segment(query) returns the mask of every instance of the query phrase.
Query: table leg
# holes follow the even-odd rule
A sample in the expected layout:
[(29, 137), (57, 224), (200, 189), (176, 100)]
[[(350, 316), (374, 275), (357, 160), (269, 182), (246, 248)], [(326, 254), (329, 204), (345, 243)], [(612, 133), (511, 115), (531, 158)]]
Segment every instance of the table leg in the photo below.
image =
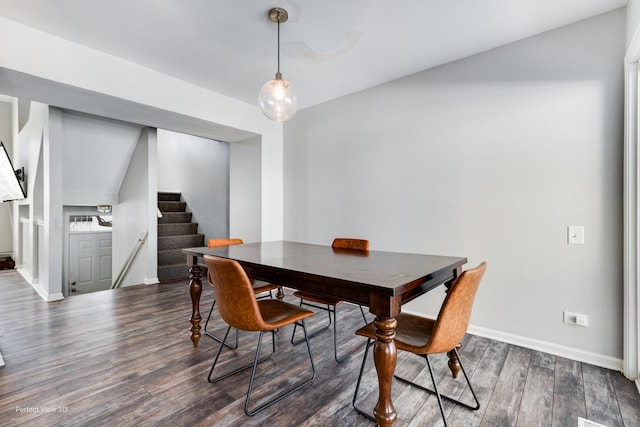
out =
[[(461, 368), (458, 360), (453, 349), (452, 351), (447, 352), (447, 354), (449, 358), (448, 365), (451, 372), (453, 378), (457, 378)], [(461, 348), (461, 344), (456, 344), (456, 348), (459, 352)]]
[[(459, 373), (461, 368), (457, 358), (453, 349), (446, 353), (449, 358), (448, 365), (454, 379), (457, 379)], [(447, 294), (451, 286), (454, 282), (454, 279), (453, 279), (445, 283), (446, 290)], [(460, 343), (456, 345), (456, 349), (460, 352), (461, 347)], [(455, 277), (457, 277), (461, 274), (459, 268), (456, 272)]]
[(377, 404), (374, 410), (374, 416), (379, 426), (383, 427), (392, 426), (396, 418), (396, 413), (391, 398), (391, 387), (397, 359), (397, 350), (394, 341), (397, 322), (395, 318), (383, 317), (377, 316), (375, 322), (377, 339), (374, 348), (374, 360), (378, 378), (379, 388), (379, 396)]
[(285, 295), (282, 286), (279, 286), (278, 289), (278, 291), (276, 295), (276, 298), (281, 301), (283, 300)]
[(192, 304), (192, 314), (190, 318), (191, 328), (191, 338), (194, 347), (197, 347), (201, 336), (200, 332), (201, 328), (200, 323), (202, 319), (199, 309), (199, 304), (202, 291), (202, 283), (200, 278), (201, 274), (201, 267), (197, 264), (190, 266), (190, 283), (189, 285)]

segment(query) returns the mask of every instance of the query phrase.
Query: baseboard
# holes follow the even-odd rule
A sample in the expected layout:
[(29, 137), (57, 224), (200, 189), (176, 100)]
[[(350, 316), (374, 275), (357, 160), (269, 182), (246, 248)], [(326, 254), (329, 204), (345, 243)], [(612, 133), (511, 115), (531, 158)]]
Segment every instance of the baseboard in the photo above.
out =
[(21, 269), (17, 269), (17, 270), (25, 280), (45, 301), (50, 302), (54, 301), (63, 300), (64, 296), (62, 292), (58, 292), (56, 293), (50, 294), (39, 286), (40, 284), (36, 281), (34, 281), (32, 277), (28, 271)]
[[(617, 371), (622, 372), (623, 368), (623, 360), (621, 359), (569, 347), (544, 341), (478, 326), (470, 325), (467, 331), (471, 334), (523, 347), (566, 358)], [(436, 318), (432, 316), (410, 310), (405, 310), (405, 312), (421, 316)]]
[(617, 371), (622, 372), (623, 368), (623, 360), (609, 356), (582, 350), (548, 342), (531, 338), (494, 330), (487, 328), (470, 325), (468, 329), (468, 333), (523, 347), (566, 358)]
[(0, 366), (5, 366), (5, 363), (1, 353), (0, 354)]
[(143, 283), (147, 285), (156, 284), (160, 283), (159, 278), (157, 277), (153, 278), (145, 278), (143, 282)]
[(15, 268), (21, 276), (31, 285), (33, 285), (33, 281), (32, 277), (28, 271), (19, 266)]

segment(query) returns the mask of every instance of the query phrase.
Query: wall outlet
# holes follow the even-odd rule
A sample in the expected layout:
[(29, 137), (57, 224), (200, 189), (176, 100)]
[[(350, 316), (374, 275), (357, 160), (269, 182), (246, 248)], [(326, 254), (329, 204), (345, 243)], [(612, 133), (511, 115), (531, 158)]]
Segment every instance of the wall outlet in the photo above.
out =
[(588, 327), (588, 315), (584, 314), (577, 313), (565, 311), (563, 311), (563, 322), (565, 323), (572, 324), (580, 326)]

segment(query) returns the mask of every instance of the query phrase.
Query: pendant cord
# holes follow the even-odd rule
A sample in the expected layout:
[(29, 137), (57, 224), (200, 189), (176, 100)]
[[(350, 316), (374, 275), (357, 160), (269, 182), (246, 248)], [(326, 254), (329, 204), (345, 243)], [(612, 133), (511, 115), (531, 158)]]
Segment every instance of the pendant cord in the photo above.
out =
[(277, 73), (280, 74), (280, 14), (278, 14), (278, 18), (277, 25), (278, 28), (277, 33)]

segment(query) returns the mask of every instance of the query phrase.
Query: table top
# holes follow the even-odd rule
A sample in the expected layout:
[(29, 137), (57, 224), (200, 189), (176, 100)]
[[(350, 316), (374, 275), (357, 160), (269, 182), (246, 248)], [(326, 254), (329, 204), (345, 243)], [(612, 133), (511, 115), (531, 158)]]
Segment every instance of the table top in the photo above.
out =
[(295, 288), (331, 294), (350, 301), (368, 305), (358, 294), (365, 293), (391, 297), (402, 296), (402, 304), (424, 292), (456, 277), (462, 265), (467, 262), (467, 258), (445, 256), (378, 251), (363, 251), (343, 249), (337, 249), (327, 246), (287, 241), (272, 241), (210, 248), (202, 247), (182, 249), (185, 254), (197, 257), (207, 254), (235, 260), (243, 266), (251, 278), (290, 285)]

